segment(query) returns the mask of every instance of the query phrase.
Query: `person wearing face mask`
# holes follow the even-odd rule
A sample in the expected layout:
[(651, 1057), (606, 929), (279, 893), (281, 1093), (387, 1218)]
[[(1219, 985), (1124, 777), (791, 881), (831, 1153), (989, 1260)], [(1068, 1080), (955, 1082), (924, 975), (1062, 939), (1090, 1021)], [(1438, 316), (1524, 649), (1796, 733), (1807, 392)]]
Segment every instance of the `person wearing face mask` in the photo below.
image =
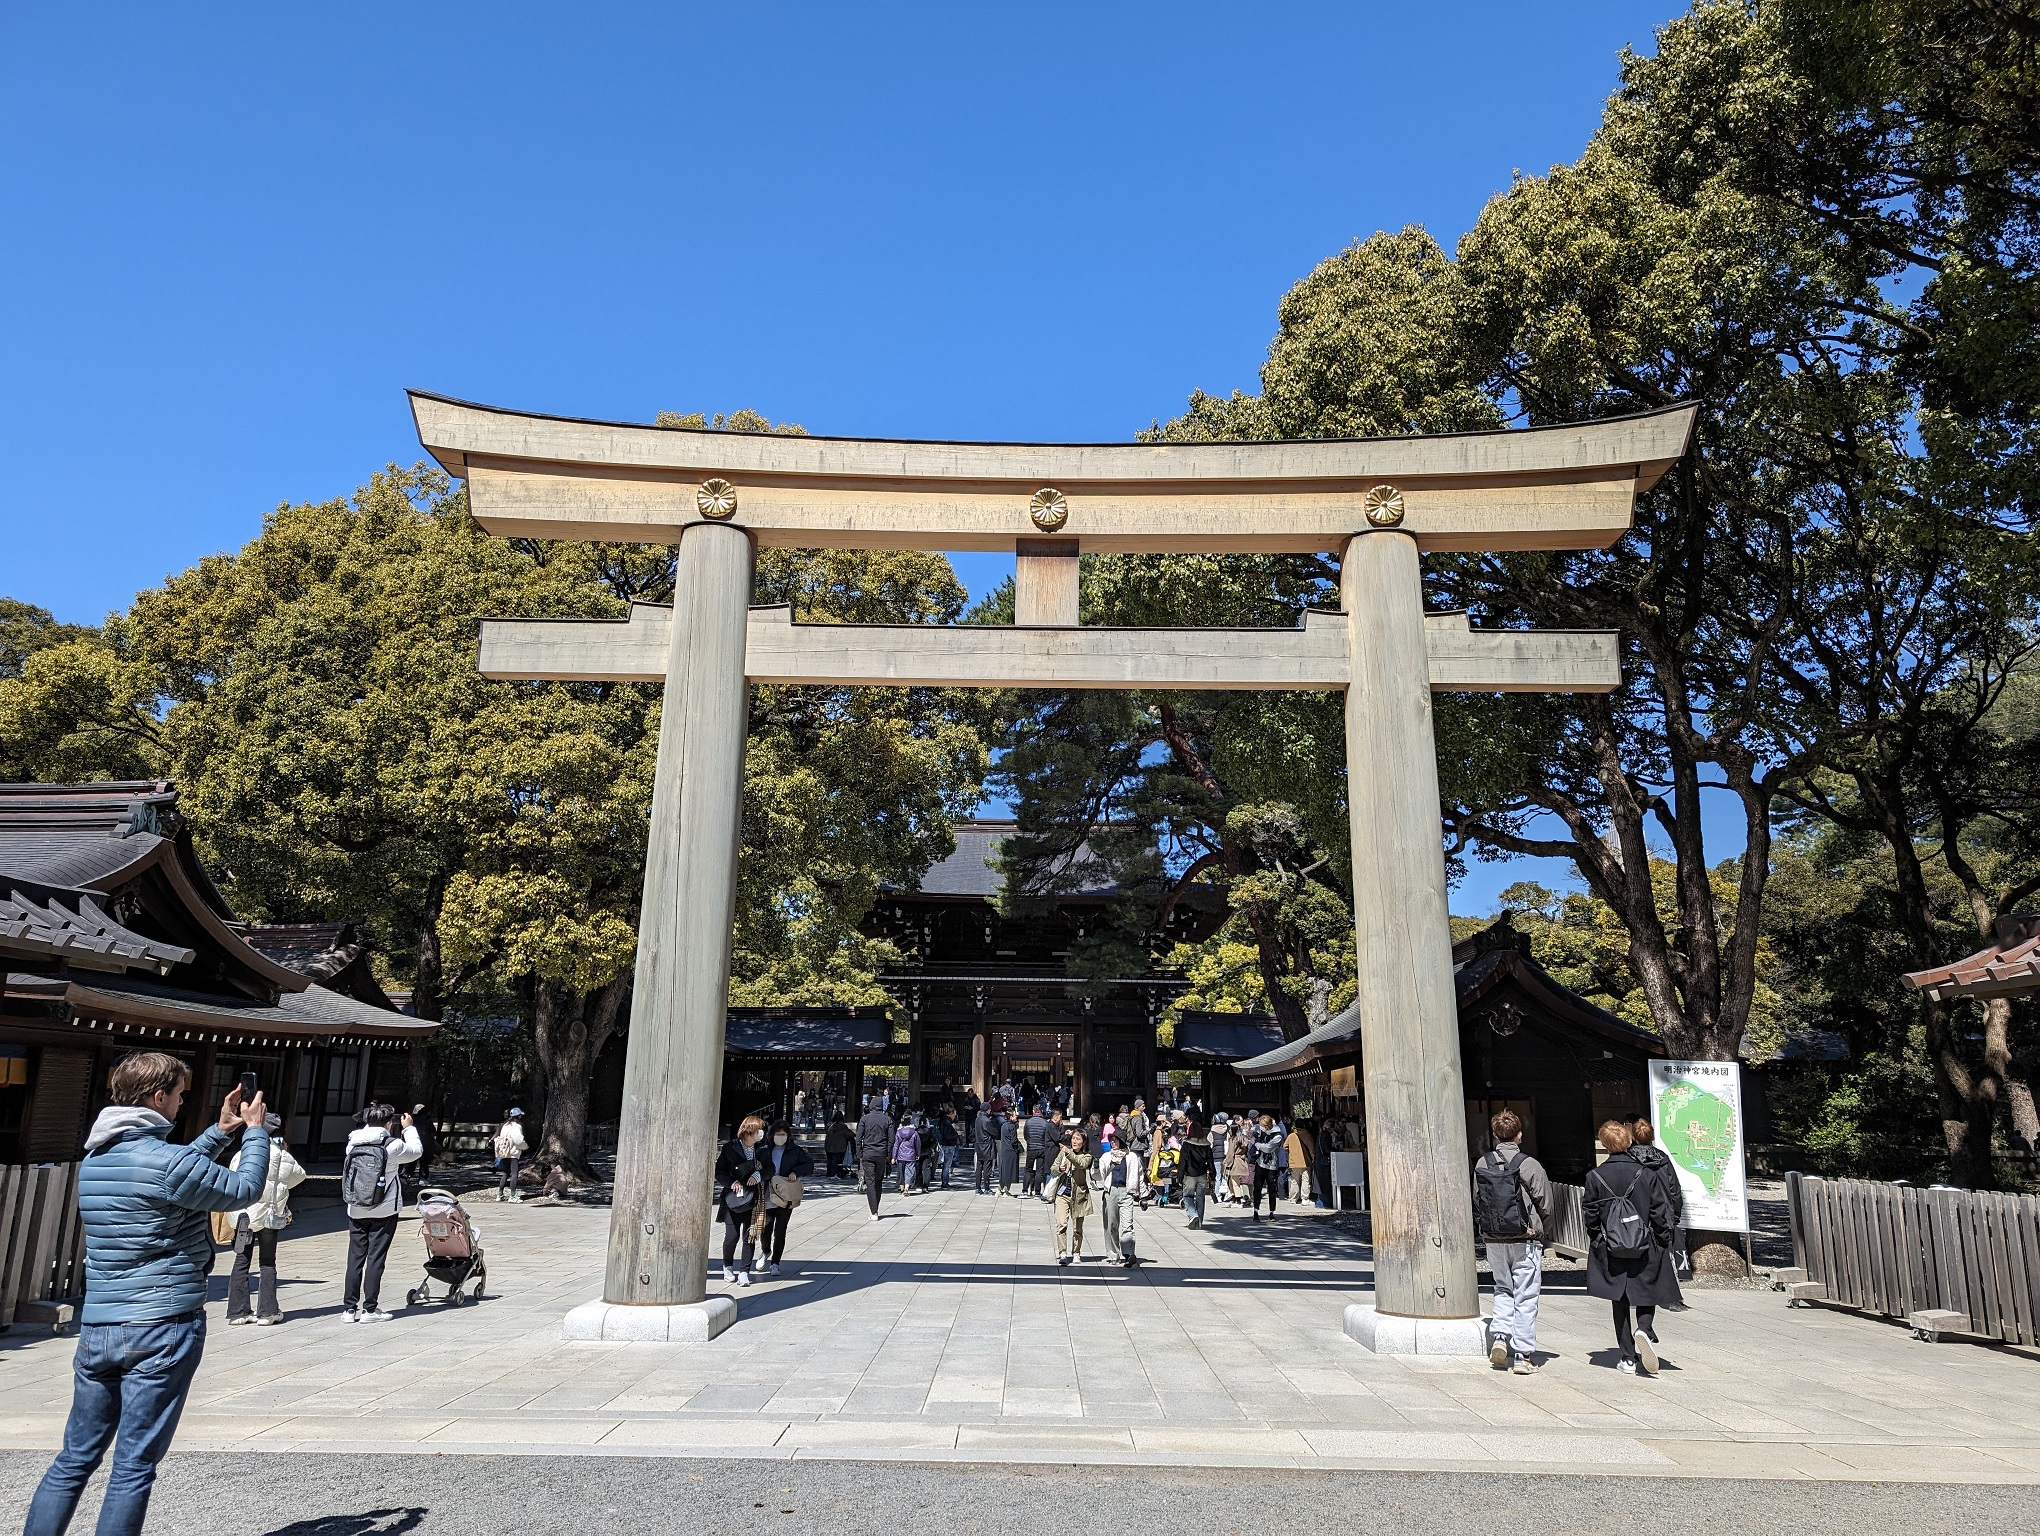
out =
[[(723, 1280), (748, 1287), (753, 1260), (755, 1239), (751, 1224), (764, 1191), (765, 1175), (759, 1147), (765, 1128), (762, 1118), (748, 1115), (740, 1124), (737, 1136), (725, 1145), (716, 1164), (718, 1198), (724, 1221), (723, 1254)], [(742, 1245), (742, 1268), (735, 1267), (739, 1241)]]
[(780, 1121), (772, 1127), (767, 1147), (761, 1159), (765, 1172), (763, 1224), (759, 1234), (759, 1252), (754, 1268), (776, 1278), (779, 1274), (788, 1222), (804, 1193), (802, 1180), (813, 1172), (813, 1161), (809, 1153), (793, 1140), (788, 1122)]

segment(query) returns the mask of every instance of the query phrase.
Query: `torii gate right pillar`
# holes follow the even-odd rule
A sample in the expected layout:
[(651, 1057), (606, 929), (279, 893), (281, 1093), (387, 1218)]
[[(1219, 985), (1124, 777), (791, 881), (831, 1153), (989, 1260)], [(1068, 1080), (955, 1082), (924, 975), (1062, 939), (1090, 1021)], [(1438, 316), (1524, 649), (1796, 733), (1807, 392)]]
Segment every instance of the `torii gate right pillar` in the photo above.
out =
[(1347, 1308), (1347, 1334), (1378, 1352), (1473, 1355), (1485, 1352), (1473, 1247), (1470, 1177), (1444, 862), (1439, 833), (1439, 798), (1418, 547), (1415, 538), (1397, 529), (1356, 534), (1346, 546), (1342, 567), (1342, 604), (1348, 617), (1351, 672), (1346, 698), (1347, 769), (1374, 1258), (1375, 1306)]

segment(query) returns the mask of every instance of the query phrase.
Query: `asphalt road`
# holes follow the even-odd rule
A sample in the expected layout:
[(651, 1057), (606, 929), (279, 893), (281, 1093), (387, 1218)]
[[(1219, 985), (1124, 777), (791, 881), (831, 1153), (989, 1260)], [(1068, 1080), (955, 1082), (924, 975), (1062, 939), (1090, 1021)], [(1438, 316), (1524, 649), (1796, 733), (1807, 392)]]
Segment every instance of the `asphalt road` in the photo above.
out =
[[(154, 1536), (516, 1536), (604, 1536), (611, 1532), (829, 1533), (833, 1536), (1070, 1532), (1269, 1536), (1282, 1531), (1391, 1532), (1399, 1536), (1489, 1536), (1499, 1530), (1544, 1536), (1715, 1533), (1755, 1536), (1903, 1531), (1909, 1536), (2024, 1528), (2036, 1497), (2031, 1487), (1393, 1473), (1042, 1466), (1037, 1468), (817, 1461), (299, 1454), (173, 1455), (158, 1482), (147, 1530)], [(39, 1453), (0, 1452), (0, 1530), (16, 1530), (46, 1458)], [(96, 1480), (71, 1530), (89, 1533), (99, 1485)]]

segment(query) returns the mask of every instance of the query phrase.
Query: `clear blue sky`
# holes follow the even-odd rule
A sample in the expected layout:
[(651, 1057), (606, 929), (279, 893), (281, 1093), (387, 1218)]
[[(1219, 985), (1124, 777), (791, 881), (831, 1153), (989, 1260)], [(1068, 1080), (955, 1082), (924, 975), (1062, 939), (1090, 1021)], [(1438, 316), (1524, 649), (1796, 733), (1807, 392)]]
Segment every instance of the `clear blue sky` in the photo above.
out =
[[(894, 6), (8, 6), (0, 10), (0, 337), (0, 592), (90, 622), (205, 554), (244, 543), (276, 502), (345, 494), (380, 464), (420, 457), (401, 392), (407, 384), (519, 408), (622, 419), (746, 406), (832, 434), (1116, 440), (1179, 410), (1190, 389), (1253, 388), (1282, 292), (1325, 256), (1377, 229), (1421, 222), (1449, 246), (1512, 175), (1576, 157), (1616, 80), (1617, 54), (1680, 7), (1658, 4)], [(1481, 871), (1456, 901), (1477, 912), (1511, 874)], [(975, 589), (997, 582), (999, 562), (978, 556), (959, 564)]]

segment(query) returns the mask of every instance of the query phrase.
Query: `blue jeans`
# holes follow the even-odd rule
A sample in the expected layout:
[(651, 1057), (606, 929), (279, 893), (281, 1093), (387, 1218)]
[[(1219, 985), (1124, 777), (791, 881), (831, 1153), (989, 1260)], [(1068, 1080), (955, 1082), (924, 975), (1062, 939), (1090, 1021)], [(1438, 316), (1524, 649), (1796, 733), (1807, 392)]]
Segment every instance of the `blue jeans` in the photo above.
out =
[(938, 1148), (939, 1168), (942, 1187), (946, 1188), (950, 1186), (952, 1173), (958, 1157), (959, 1147), (955, 1145), (943, 1145)]
[(25, 1521), (24, 1536), (63, 1536), (84, 1488), (117, 1436), (114, 1460), (96, 1529), (99, 1536), (131, 1536), (142, 1529), (158, 1464), (169, 1448), (205, 1344), (205, 1319), (202, 1313), (180, 1320), (149, 1323), (82, 1325), (74, 1358), (74, 1396), (62, 1449), (37, 1488)]

